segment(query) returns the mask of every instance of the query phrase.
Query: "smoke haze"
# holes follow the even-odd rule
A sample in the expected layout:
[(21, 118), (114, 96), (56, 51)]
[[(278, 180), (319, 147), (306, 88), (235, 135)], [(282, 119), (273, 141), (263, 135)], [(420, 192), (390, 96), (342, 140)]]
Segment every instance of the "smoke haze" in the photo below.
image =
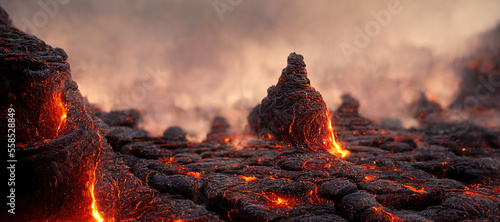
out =
[[(362, 114), (370, 118), (387, 117), (401, 118), (410, 126), (408, 104), (417, 99), (421, 91), (431, 94), (446, 106), (452, 101), (460, 80), (451, 65), (454, 59), (463, 56), (476, 44), (475, 37), (493, 27), (500, 21), (500, 1), (430, 0), (420, 1), (400, 0), (400, 13), (391, 15), (386, 26), (380, 26), (379, 34), (369, 37), (369, 43), (348, 57), (339, 46), (343, 43), (355, 45), (356, 27), (364, 31), (367, 24), (376, 20), (371, 13), (389, 9), (389, 0), (366, 1), (292, 0), (251, 0), (235, 1), (217, 0), (213, 1), (183, 0), (162, 1), (158, 0), (141, 1), (125, 0), (43, 0), (39, 1), (21, 0), (0, 0), (1, 4), (13, 19), (15, 26), (36, 35), (52, 46), (64, 48), (69, 57), (73, 78), (78, 84), (82, 93), (92, 103), (100, 104), (105, 110), (129, 108), (138, 108), (144, 111), (144, 128), (156, 136), (169, 126), (178, 125), (200, 137), (204, 137), (214, 116), (219, 115), (228, 118), (234, 128), (241, 129), (250, 110), (266, 96), (268, 87), (276, 84), (289, 52), (297, 52), (304, 56), (312, 86), (319, 90), (331, 110), (339, 105), (341, 93), (349, 92), (360, 101)], [(214, 2), (230, 8), (221, 14), (214, 6)]]

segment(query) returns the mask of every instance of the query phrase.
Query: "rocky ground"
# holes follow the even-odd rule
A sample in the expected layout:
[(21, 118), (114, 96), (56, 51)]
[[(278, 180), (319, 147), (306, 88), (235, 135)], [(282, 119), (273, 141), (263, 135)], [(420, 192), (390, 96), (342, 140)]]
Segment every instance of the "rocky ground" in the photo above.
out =
[[(186, 134), (180, 127), (169, 127), (161, 137), (154, 137), (137, 127), (141, 117), (137, 110), (103, 112), (94, 108), (79, 93), (76, 83), (72, 81), (66, 55), (62, 49), (52, 48), (39, 39), (14, 28), (4, 11), (0, 9), (0, 73), (5, 95), (0, 102), (2, 111), (14, 106), (19, 121), (17, 127), (20, 132), (17, 144), (17, 215), (7, 215), (3, 207), (1, 221), (93, 221), (97, 214), (106, 221), (431, 221), (500, 221), (500, 132), (466, 122), (452, 123), (426, 121), (418, 128), (381, 127), (358, 114), (359, 102), (349, 95), (343, 96), (343, 104), (332, 112), (332, 122), (340, 142), (351, 153), (344, 158), (294, 145), (285, 139), (276, 140), (249, 134), (230, 134), (224, 117), (214, 119), (212, 130), (204, 142), (193, 142), (186, 138)], [(1, 129), (7, 128), (2, 120)]]

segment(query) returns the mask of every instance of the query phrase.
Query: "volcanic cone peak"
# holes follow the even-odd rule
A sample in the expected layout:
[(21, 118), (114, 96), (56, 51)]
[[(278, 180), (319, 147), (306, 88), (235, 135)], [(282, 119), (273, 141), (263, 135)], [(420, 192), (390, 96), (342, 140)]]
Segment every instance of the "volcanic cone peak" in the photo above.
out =
[(294, 52), (288, 56), (287, 61), (287, 66), (283, 70), (277, 85), (277, 87), (290, 88), (306, 88), (310, 87), (310, 81), (307, 77), (307, 70), (305, 69), (306, 65), (303, 56)]
[(5, 23), (7, 25), (12, 25), (12, 21), (9, 16), (7, 12), (2, 8), (0, 6), (0, 23)]
[(328, 140), (330, 131), (329, 127), (328, 110), (326, 105), (320, 93), (310, 86), (310, 82), (307, 77), (307, 73), (302, 54), (291, 53), (288, 57), (288, 66), (284, 68), (276, 86), (271, 86), (268, 90), (268, 95), (262, 101), (259, 108), (256, 107), (249, 116), (249, 125), (261, 136), (269, 135), (292, 145), (303, 147), (308, 147), (315, 151), (326, 151), (331, 144)]

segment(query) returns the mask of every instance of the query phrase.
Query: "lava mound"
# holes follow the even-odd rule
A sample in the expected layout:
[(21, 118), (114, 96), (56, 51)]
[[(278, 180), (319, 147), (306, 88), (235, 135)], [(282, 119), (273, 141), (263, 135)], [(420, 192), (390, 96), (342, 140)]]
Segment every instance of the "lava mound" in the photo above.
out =
[(252, 129), (261, 136), (270, 136), (276, 139), (289, 143), (294, 146), (307, 147), (315, 151), (320, 152), (328, 151), (332, 145), (332, 141), (334, 141), (328, 109), (320, 93), (311, 86), (307, 74), (306, 66), (303, 56), (292, 52), (288, 57), (286, 69), (284, 68), (277, 84), (268, 88), (268, 95), (262, 100), (261, 104), (254, 108), (249, 116), (248, 121)]

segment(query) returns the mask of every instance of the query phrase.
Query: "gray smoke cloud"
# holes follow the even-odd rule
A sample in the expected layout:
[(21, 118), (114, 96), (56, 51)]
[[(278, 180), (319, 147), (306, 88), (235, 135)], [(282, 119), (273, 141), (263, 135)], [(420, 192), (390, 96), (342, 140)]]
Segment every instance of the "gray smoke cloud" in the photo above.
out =
[(267, 88), (276, 83), (289, 53), (296, 52), (304, 55), (311, 84), (320, 91), (330, 108), (338, 107), (341, 93), (349, 92), (360, 100), (362, 114), (371, 118), (386, 117), (402, 118), (407, 126), (413, 123), (408, 114), (408, 105), (423, 91), (434, 96), (445, 106), (453, 100), (459, 80), (451, 66), (453, 60), (466, 54), (475, 44), (474, 37), (496, 25), (500, 20), (500, 2), (492, 0), (477, 1), (455, 0), (440, 1), (380, 0), (373, 1), (281, 0), (272, 1), (258, 0), (196, 0), (170, 1), (154, 0), (144, 1), (122, 0), (39, 0), (0, 0), (1, 4), (11, 16), (15, 26), (35, 34), (52, 46), (63, 48), (68, 53), (74, 79), (90, 102), (99, 104), (106, 110), (126, 108), (138, 108), (144, 111), (144, 128), (156, 136), (169, 126), (179, 125), (199, 137), (204, 137), (214, 116), (221, 115), (227, 117), (235, 129), (241, 129), (246, 123), (246, 117), (250, 109), (266, 96)]

